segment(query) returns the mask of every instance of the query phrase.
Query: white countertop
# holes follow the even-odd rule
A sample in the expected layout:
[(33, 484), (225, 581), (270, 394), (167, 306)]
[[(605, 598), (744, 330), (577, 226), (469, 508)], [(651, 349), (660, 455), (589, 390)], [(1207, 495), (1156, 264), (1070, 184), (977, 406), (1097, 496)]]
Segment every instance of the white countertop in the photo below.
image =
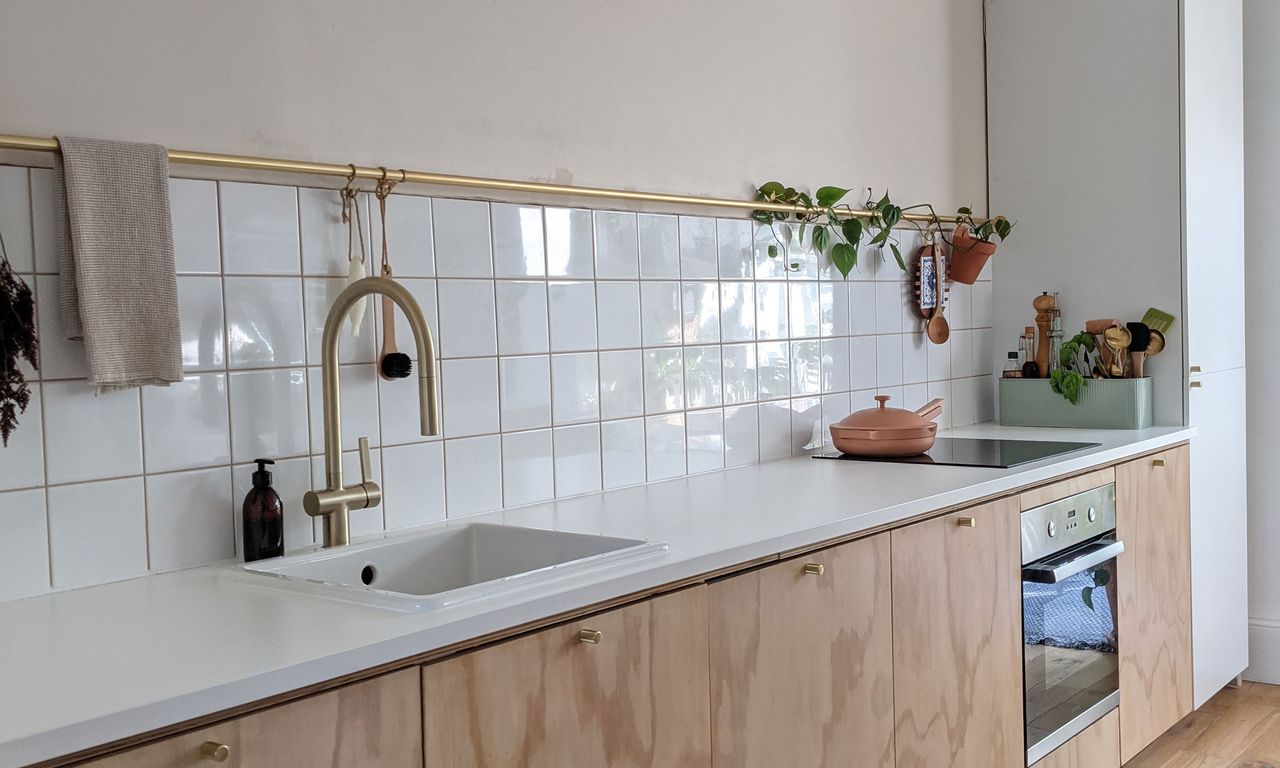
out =
[(1096, 442), (1100, 447), (1006, 470), (901, 464), (790, 459), (486, 514), (451, 523), (498, 522), (668, 542), (669, 553), (608, 572), (608, 576), (587, 573), (537, 593), (499, 597), (425, 613), (404, 613), (232, 582), (218, 577), (223, 565), (152, 576), (0, 604), (0, 768), (16, 768), (286, 692), (559, 613), (1070, 474), (1189, 440), (1194, 429), (1156, 428), (1140, 431), (1058, 430), (979, 425), (945, 432), (948, 436)]

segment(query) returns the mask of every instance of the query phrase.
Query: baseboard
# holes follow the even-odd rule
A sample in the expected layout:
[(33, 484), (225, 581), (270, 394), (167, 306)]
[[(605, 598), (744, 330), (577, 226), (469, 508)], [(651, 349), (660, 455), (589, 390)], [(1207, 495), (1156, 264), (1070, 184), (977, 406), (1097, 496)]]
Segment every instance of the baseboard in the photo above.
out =
[(1251, 617), (1249, 623), (1249, 655), (1250, 663), (1242, 675), (1244, 679), (1273, 685), (1280, 684), (1280, 621), (1269, 619)]

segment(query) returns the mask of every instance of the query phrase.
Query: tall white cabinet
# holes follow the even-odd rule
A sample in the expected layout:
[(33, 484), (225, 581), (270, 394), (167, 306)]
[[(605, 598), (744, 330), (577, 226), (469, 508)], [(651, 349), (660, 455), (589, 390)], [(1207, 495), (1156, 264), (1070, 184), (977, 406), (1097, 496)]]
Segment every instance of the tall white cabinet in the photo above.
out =
[(1040, 291), (1060, 291), (1066, 329), (1078, 329), (1090, 318), (1138, 319), (1153, 305), (1178, 315), (1166, 352), (1147, 364), (1154, 381), (1158, 424), (1191, 424), (1201, 430), (1192, 447), (1192, 606), (1195, 703), (1197, 707), (1248, 667), (1245, 424), (1242, 0), (986, 0), (990, 209), (1016, 219), (1015, 235), (993, 259), (996, 355), (1001, 356), (1032, 317), (1030, 302)]

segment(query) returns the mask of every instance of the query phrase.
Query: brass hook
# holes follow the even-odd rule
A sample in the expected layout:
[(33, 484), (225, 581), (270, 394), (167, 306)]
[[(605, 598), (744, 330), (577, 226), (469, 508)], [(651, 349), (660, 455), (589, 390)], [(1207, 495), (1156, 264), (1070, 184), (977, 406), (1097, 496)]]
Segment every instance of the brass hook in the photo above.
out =
[(347, 164), (350, 169), (347, 179), (347, 185), (349, 186), (353, 184), (356, 179), (357, 173), (357, 169), (354, 163)]

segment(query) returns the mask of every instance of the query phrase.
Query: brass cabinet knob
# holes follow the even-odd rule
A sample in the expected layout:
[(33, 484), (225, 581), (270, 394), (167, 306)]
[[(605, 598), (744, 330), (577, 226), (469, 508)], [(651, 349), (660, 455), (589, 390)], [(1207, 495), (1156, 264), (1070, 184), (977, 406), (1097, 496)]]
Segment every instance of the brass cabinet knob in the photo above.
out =
[(809, 575), (822, 576), (825, 571), (825, 566), (820, 563), (814, 563), (806, 563), (803, 567), (803, 573)]
[(201, 757), (206, 760), (219, 763), (226, 762), (230, 757), (230, 746), (212, 741), (207, 741), (202, 744), (199, 749)]
[(580, 642), (590, 644), (599, 644), (602, 639), (602, 631), (587, 629), (581, 629), (578, 634), (578, 638)]
[(1192, 381), (1188, 384), (1190, 388), (1201, 388), (1203, 385), (1201, 381)]
[(1163, 459), (1154, 459), (1152, 462), (1152, 466), (1156, 468), (1162, 468), (1166, 466), (1166, 461)]
[(1191, 365), (1189, 371), (1192, 373), (1202, 373), (1202, 366), (1198, 365)]
[(959, 517), (956, 524), (960, 527), (975, 528), (977, 522), (975, 518), (971, 517)]

